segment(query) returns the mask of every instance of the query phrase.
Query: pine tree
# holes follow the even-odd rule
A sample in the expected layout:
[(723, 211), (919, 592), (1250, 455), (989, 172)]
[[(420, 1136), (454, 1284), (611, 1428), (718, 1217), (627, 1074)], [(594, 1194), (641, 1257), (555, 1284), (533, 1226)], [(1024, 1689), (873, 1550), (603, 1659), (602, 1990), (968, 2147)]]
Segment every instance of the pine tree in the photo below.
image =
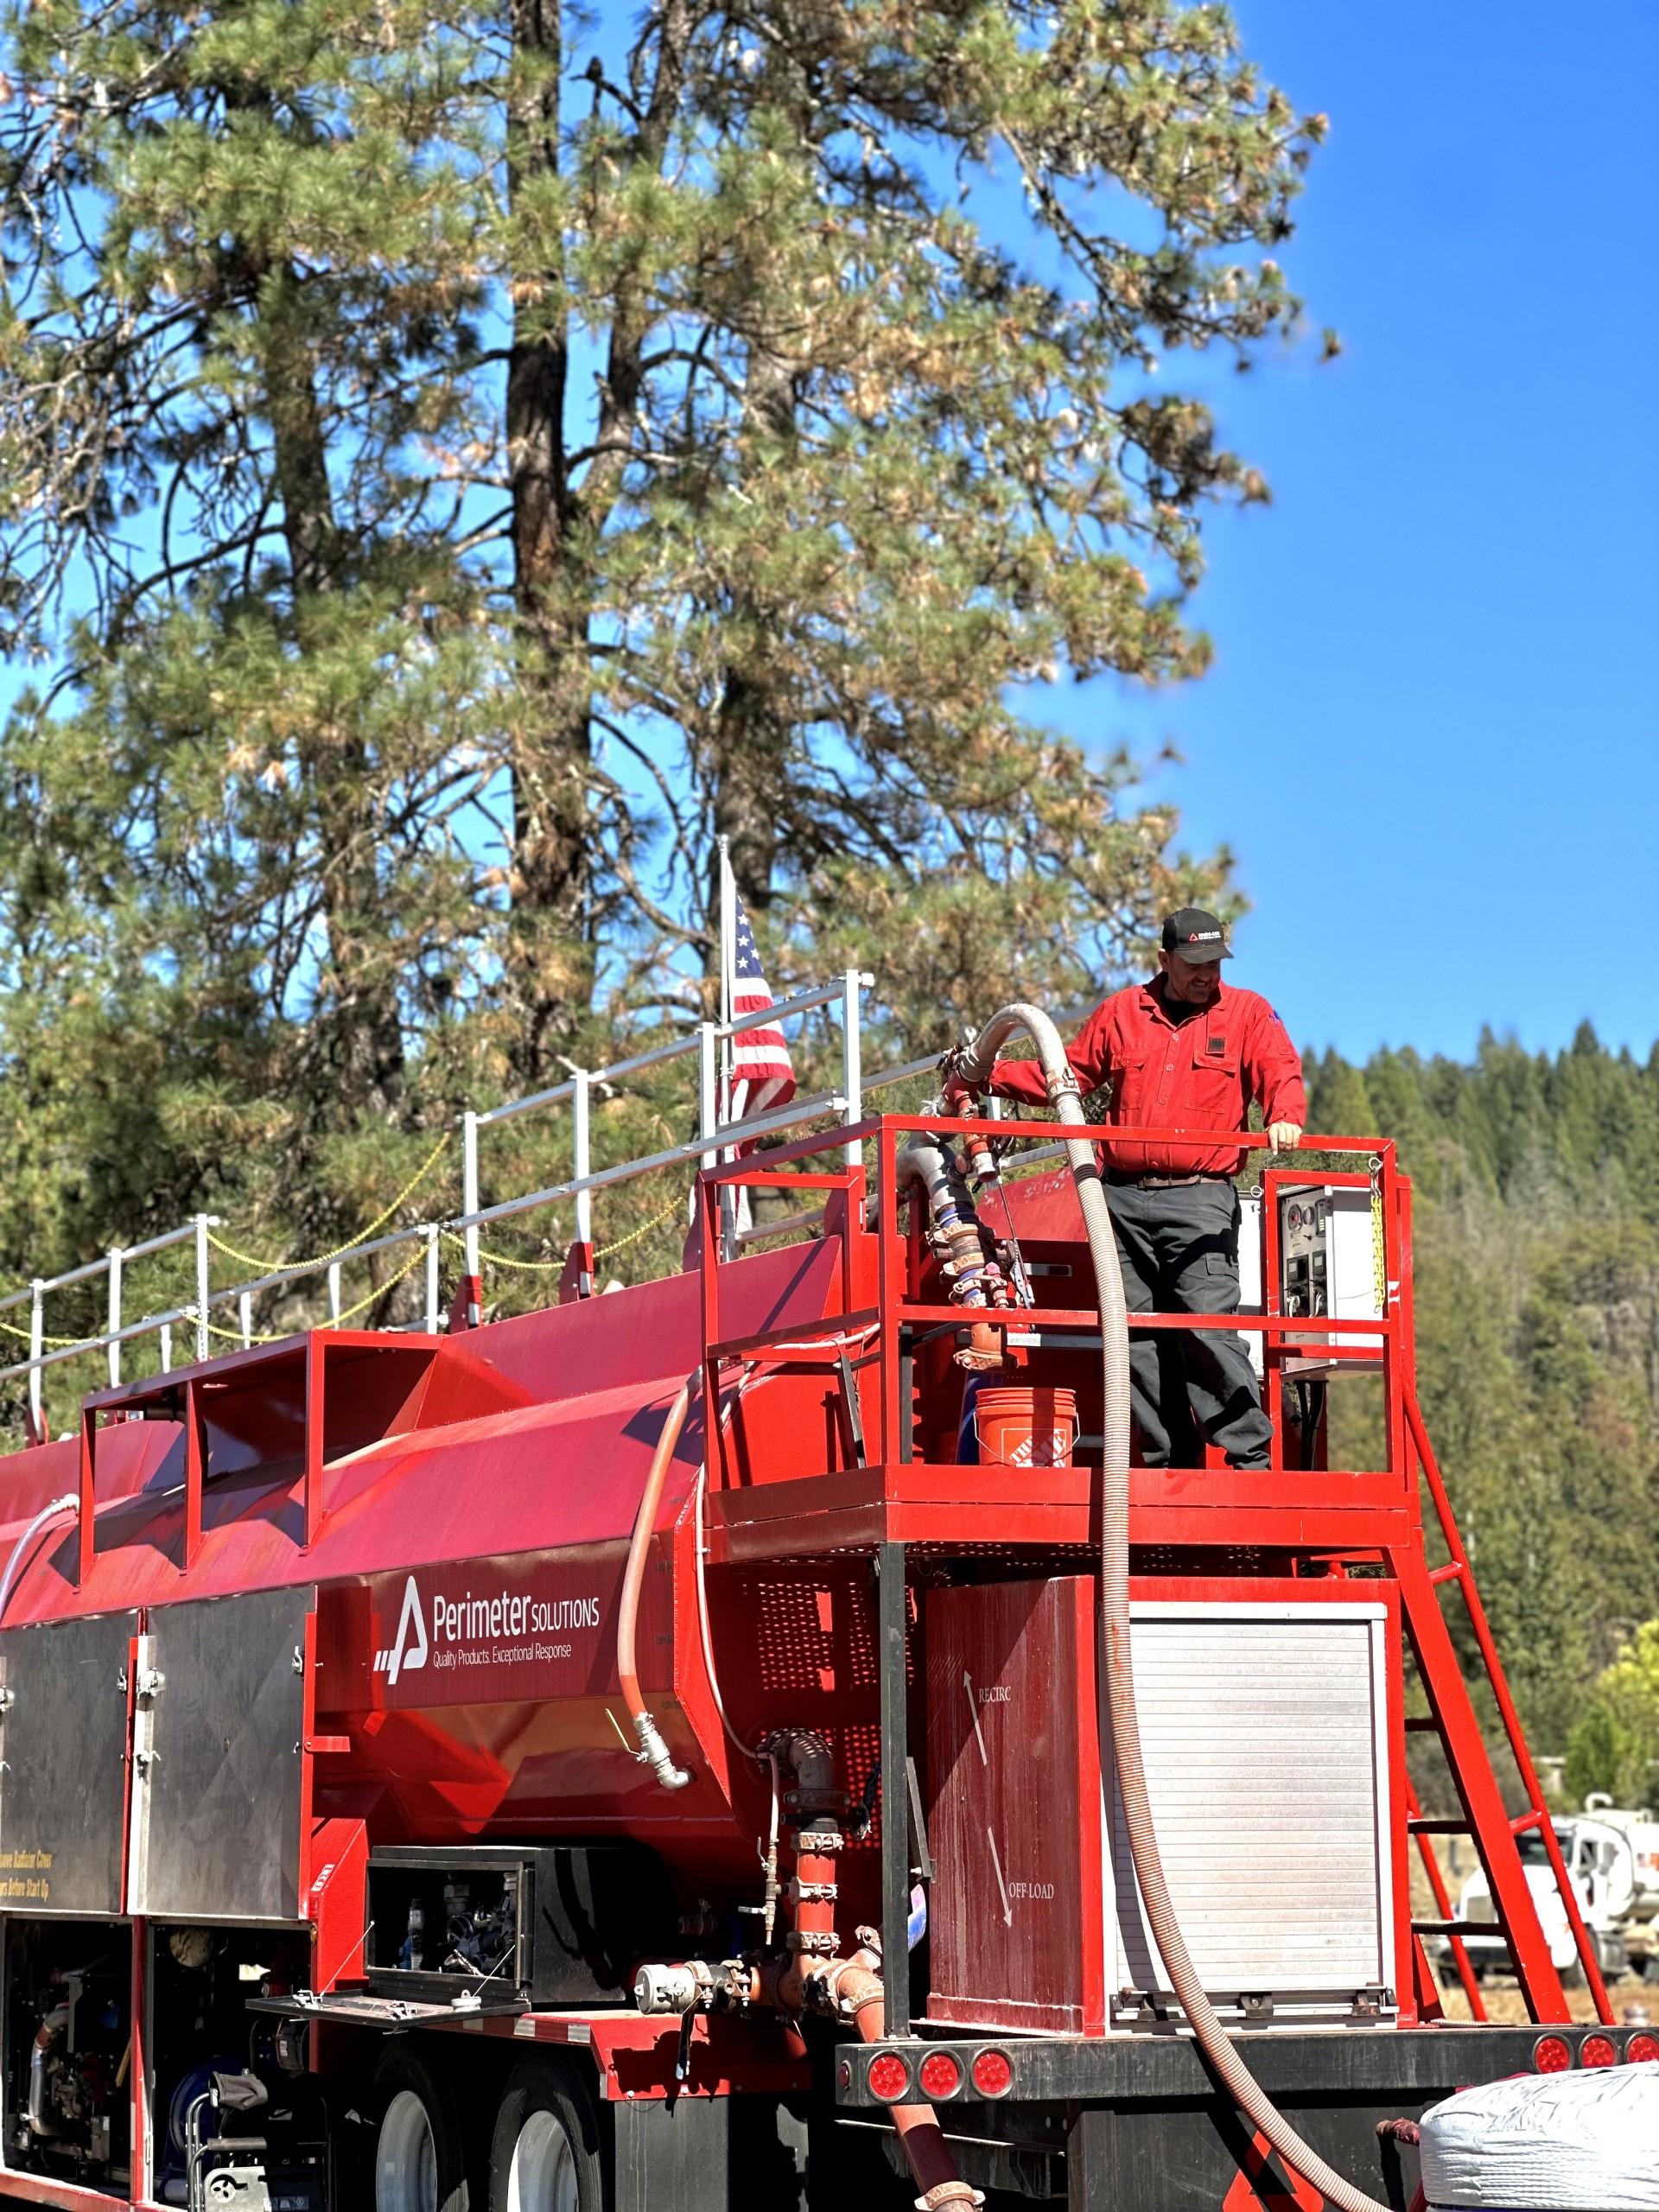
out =
[[(47, 644), (65, 591), (89, 586), (93, 619), (73, 658), (169, 645), (147, 622), (194, 582), (221, 623), (248, 597), (281, 611), (268, 647), (273, 690), (327, 601), (366, 598), (389, 619), (479, 626), (497, 652), (488, 690), (508, 892), (502, 970), (519, 1071), (537, 1077), (600, 988), (662, 984), (705, 946), (709, 827), (728, 834), (753, 910), (782, 889), (811, 961), (810, 921), (851, 884), (886, 876), (874, 905), (925, 929), (930, 899), (975, 906), (976, 883), (1020, 882), (1052, 934), (1122, 952), (1166, 884), (1167, 815), (1126, 815), (1123, 772), (1046, 739), (1014, 701), (1015, 686), (1109, 670), (1156, 682), (1203, 665), (1179, 603), (1199, 572), (1198, 512), (1212, 496), (1262, 497), (1261, 479), (1217, 443), (1207, 409), (1152, 379), (1176, 349), (1224, 346), (1245, 359), (1295, 312), (1272, 257), (1319, 124), (1260, 82), (1221, 10), (1084, 3), (1047, 17), (1006, 4), (836, 15), (787, 5), (759, 20), (666, 6), (622, 50), (536, 0), (494, 9), (131, 0), (112, 10), (48, 0), (8, 19), (9, 293), (0, 326), (4, 601), (16, 640)], [(326, 925), (337, 961), (376, 893), (373, 763), (345, 720), (294, 739), (293, 772), (340, 787), (317, 804)], [(402, 1077), (396, 996), (353, 980), (356, 1091), (391, 1098)], [(1099, 226), (1097, 187), (1110, 181), (1143, 203), (1134, 243)], [(1004, 173), (1023, 182), (1023, 225), (998, 196)], [(449, 791), (441, 727), (428, 776)], [(452, 696), (474, 698), (469, 656)]]

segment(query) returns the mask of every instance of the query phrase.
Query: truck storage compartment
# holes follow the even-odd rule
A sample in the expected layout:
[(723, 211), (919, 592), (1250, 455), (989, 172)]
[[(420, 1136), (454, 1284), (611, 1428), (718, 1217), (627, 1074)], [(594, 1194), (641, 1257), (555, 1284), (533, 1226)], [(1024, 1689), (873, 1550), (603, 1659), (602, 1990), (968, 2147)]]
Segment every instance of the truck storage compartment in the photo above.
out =
[(315, 1605), (315, 1588), (308, 1585), (154, 1609), (149, 1634), (141, 1639), (134, 1721), (134, 1759), (127, 1910), (166, 1919), (288, 1922), (299, 1918), (302, 1836), (310, 1809), (309, 1751), (307, 1747), (308, 1619)]
[[(1242, 2025), (1289, 2019), (1377, 2021), (1395, 2009), (1386, 1686), (1392, 1623), (1373, 1586), (1324, 1582), (1255, 1586), (1249, 1600), (1170, 1599), (1135, 1605), (1135, 1680), (1150, 1798), (1177, 1914), (1211, 2002)], [(934, 1860), (930, 2018), (955, 2024), (1100, 2034), (1109, 2026), (1155, 2028), (1169, 2018), (1173, 2001), (1141, 1905), (1109, 1752), (1095, 1726), (1097, 1633), (1091, 1577), (931, 1592), (928, 1602), (928, 1722)]]
[(0, 1910), (37, 1915), (118, 1915), (123, 1910), (122, 1850), (125, 1808), (130, 1650), (138, 1617), (127, 1611), (8, 1630), (0, 1635)]
[[(306, 2024), (249, 2014), (256, 2000), (278, 2001), (306, 1980), (309, 1945), (302, 1931), (191, 1923), (157, 1923), (149, 1932), (149, 2075), (146, 2083), (150, 2153), (148, 2198), (162, 2205), (270, 2205), (272, 2212), (333, 2212), (333, 2129), (321, 2083), (307, 2069), (310, 2030)], [(220, 2103), (213, 2095), (216, 2076), (241, 2088)], [(200, 2170), (200, 2199), (189, 2196), (193, 2152)]]
[(583, 1846), (386, 1847), (372, 1853), (368, 1875), (368, 1981), (376, 1993), (451, 2004), (461, 1990), (494, 1999), (554, 2005), (627, 2002), (635, 1964), (677, 1944), (677, 1920), (664, 1868), (652, 1853), (625, 1842)]
[(102, 2190), (126, 2187), (129, 2179), (131, 2043), (132, 1937), (129, 1926), (105, 1921), (10, 1916), (4, 1922), (4, 2163), (9, 2168)]

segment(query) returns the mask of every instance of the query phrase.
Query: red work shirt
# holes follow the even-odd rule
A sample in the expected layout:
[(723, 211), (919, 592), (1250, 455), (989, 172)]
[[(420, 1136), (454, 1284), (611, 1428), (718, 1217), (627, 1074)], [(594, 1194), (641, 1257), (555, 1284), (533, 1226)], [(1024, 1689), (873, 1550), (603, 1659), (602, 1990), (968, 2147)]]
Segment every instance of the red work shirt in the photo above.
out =
[[(1247, 1128), (1249, 1105), (1260, 1104), (1265, 1122), (1306, 1122), (1306, 1099), (1300, 1058), (1274, 1010), (1259, 995), (1224, 983), (1213, 1004), (1172, 1021), (1160, 978), (1119, 991), (1097, 1007), (1065, 1051), (1085, 1092), (1110, 1084), (1110, 1126), (1219, 1130)], [(1120, 1173), (1237, 1173), (1243, 1154), (1231, 1147), (1173, 1144), (1132, 1145), (1102, 1140), (1102, 1164)], [(988, 1087), (995, 1095), (1046, 1105), (1048, 1093), (1039, 1062), (999, 1063)]]

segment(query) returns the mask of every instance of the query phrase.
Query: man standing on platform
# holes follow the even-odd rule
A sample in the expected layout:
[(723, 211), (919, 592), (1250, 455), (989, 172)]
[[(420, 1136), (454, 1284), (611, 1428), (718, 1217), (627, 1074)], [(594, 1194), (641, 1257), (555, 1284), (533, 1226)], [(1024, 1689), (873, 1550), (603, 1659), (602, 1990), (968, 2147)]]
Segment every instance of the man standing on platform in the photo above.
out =
[[(1231, 1145), (1130, 1139), (1134, 1128), (1215, 1132), (1247, 1129), (1249, 1106), (1260, 1105), (1273, 1151), (1294, 1149), (1306, 1123), (1306, 1100), (1300, 1058), (1274, 1010), (1260, 995), (1221, 982), (1220, 962), (1231, 957), (1221, 921), (1206, 911), (1186, 907), (1166, 919), (1157, 976), (1116, 993), (1095, 1009), (1066, 1052), (1084, 1093), (1109, 1085), (1110, 1107), (1099, 1151), (1130, 1312), (1235, 1313), (1239, 1304), (1239, 1198), (1233, 1184), (1244, 1154)], [(1224, 1452), (1231, 1466), (1251, 1471), (1268, 1466), (1271, 1431), (1244, 1343), (1236, 1332), (1202, 1330), (1177, 1338), (1187, 1400), (1198, 1432)], [(1134, 1408), (1143, 1465), (1170, 1465), (1172, 1418), (1161, 1394), (1158, 1332), (1130, 1332), (1130, 1361)], [(1047, 1090), (1039, 1061), (999, 1063), (988, 1086), (995, 1095), (1047, 1107)], [(973, 1095), (955, 1077), (946, 1084), (946, 1104), (961, 1113)]]

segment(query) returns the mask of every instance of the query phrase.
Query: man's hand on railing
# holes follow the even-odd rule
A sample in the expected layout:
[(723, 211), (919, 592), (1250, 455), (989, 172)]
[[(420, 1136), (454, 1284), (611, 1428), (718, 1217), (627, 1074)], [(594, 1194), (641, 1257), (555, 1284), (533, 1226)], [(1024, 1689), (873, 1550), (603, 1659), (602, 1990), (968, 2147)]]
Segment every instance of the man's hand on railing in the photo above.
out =
[(1301, 1126), (1289, 1121), (1277, 1121), (1269, 1124), (1268, 1130), (1270, 1149), (1275, 1154), (1295, 1150), (1299, 1145), (1303, 1133)]

